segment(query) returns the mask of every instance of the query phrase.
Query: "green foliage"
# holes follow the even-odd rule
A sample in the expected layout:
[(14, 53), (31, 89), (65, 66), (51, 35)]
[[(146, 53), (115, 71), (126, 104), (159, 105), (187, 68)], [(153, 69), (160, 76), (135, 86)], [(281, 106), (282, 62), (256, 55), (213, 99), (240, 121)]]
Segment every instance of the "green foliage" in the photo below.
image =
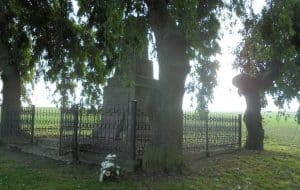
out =
[[(123, 73), (124, 79), (128, 85), (131, 81), (130, 72), (132, 71), (132, 67), (138, 57), (141, 57), (148, 53), (147, 24), (144, 15), (140, 15), (141, 11), (144, 11), (143, 4), (136, 2), (133, 4), (118, 0), (110, 1), (102, 1), (101, 3), (97, 3), (89, 1), (84, 1), (78, 0), (79, 8), (78, 16), (82, 18), (84, 27), (92, 31), (94, 43), (99, 51), (97, 53), (101, 52), (101, 56), (107, 70), (110, 71), (116, 66), (117, 74)], [(138, 15), (133, 16), (136, 12)]]
[[(80, 83), (84, 88), (81, 93), (87, 104), (96, 104), (101, 100), (102, 86), (105, 82), (106, 77), (110, 75), (115, 67), (122, 71), (129, 83), (131, 66), (136, 57), (144, 55), (147, 51), (151, 30), (148, 18), (149, 11), (147, 7), (147, 1), (103, 1), (99, 2), (78, 0), (79, 9), (77, 14), (73, 9), (71, 0), (57, 1), (59, 0), (37, 2), (33, 1), (2, 1), (0, 18), (1, 32), (1, 55), (8, 51), (9, 56), (8, 61), (18, 66), (21, 70), (23, 82), (32, 82), (34, 78), (43, 77), (45, 81), (57, 84), (57, 92), (62, 95), (61, 103), (66, 105), (71, 103), (74, 95), (74, 90)], [(220, 26), (219, 19), (220, 10), (225, 7), (235, 8), (241, 13), (242, 1), (232, 1), (228, 5), (220, 1), (208, 1), (204, 3), (195, 0), (183, 1), (168, 1), (168, 10), (178, 29), (185, 37), (189, 44), (188, 51), (189, 59), (198, 62), (193, 67), (192, 72), (193, 80), (188, 86), (189, 90), (197, 94), (201, 109), (206, 108), (206, 104), (212, 99), (213, 88), (216, 84), (216, 71), (218, 67), (217, 61), (212, 58), (220, 50), (217, 41), (219, 37), (218, 31)], [(22, 93), (26, 94), (25, 84)], [(1, 64), (0, 72), (3, 65)]]
[[(168, 14), (171, 18), (179, 32), (183, 35), (188, 44), (188, 58), (195, 61), (191, 73), (193, 80), (187, 87), (189, 91), (197, 94), (200, 109), (205, 109), (208, 102), (212, 100), (213, 89), (216, 85), (216, 79), (218, 66), (218, 62), (213, 58), (220, 50), (218, 45), (220, 22), (220, 13), (223, 8), (234, 8), (241, 15), (243, 11), (243, 1), (231, 1), (226, 4), (221, 1), (209, 1), (203, 2), (194, 0), (184, 1), (175, 0), (171, 1), (166, 1)], [(127, 74), (132, 63), (131, 55), (138, 56), (143, 54), (151, 40), (152, 32), (156, 32), (150, 26), (148, 1), (122, 1), (118, 0), (110, 1), (103, 1), (99, 3), (91, 1), (83, 1), (79, 0), (79, 16), (85, 18), (84, 24), (93, 30), (95, 38), (99, 45), (107, 64), (114, 64)], [(141, 27), (148, 34), (148, 39), (145, 39), (145, 33), (140, 31), (137, 25), (129, 27), (134, 18), (139, 18)], [(156, 41), (152, 41), (154, 48)], [(156, 3), (163, 3), (164, 1), (159, 1)]]
[[(86, 97), (86, 102), (90, 104), (97, 103), (101, 100), (102, 86), (105, 81), (105, 77), (111, 73), (113, 66), (110, 60), (112, 59), (114, 50), (108, 43), (100, 43), (104, 41), (114, 44), (117, 39), (115, 32), (111, 34), (111, 29), (116, 29), (117, 25), (113, 18), (121, 13), (116, 11), (118, 5), (110, 3), (109, 8), (113, 11), (113, 16), (106, 20), (106, 24), (99, 22), (99, 26), (106, 26), (107, 35), (102, 35), (98, 33), (91, 28), (83, 24), (85, 15), (80, 15), (76, 16), (71, 0), (35, 1), (1, 1), (0, 4), (0, 52), (1, 58), (0, 73), (9, 64), (17, 68), (20, 72), (23, 84), (22, 91), (23, 95), (26, 95), (26, 82), (33, 82), (37, 80), (41, 77), (46, 81), (56, 84), (57, 88), (56, 92), (60, 93), (62, 98), (59, 102), (63, 105), (69, 104), (73, 101), (74, 89), (81, 84), (84, 88), (81, 95)], [(105, 17), (105, 11), (100, 14)], [(119, 30), (123, 26), (119, 26)], [(103, 52), (107, 52), (104, 56)]]
[(299, 99), (300, 71), (299, 63), (300, 49), (300, 39), (299, 35), (300, 31), (298, 15), (300, 10), (300, 2), (296, 0), (290, 0), (286, 1), (280, 0), (267, 1), (267, 6), (265, 7), (260, 15), (250, 15), (245, 21), (244, 41), (237, 50), (238, 57), (235, 63), (236, 68), (240, 68), (241, 71), (250, 75), (250, 76), (263, 78), (269, 74), (275, 67), (280, 67), (280, 74), (276, 78), (274, 84), (267, 89), (267, 92), (274, 97), (276, 105), (281, 106), (286, 102), (290, 102), (295, 97)]
[[(174, 16), (179, 25), (180, 30), (184, 33), (190, 45), (188, 51), (189, 57), (195, 64), (191, 64), (192, 68), (190, 74), (192, 80), (187, 86), (188, 92), (196, 95), (198, 106), (196, 107), (200, 110), (207, 110), (207, 104), (213, 100), (213, 90), (217, 83), (217, 71), (219, 67), (218, 61), (214, 58), (216, 54), (220, 53), (220, 48), (218, 42), (220, 35), (219, 31), (221, 23), (220, 23), (222, 11), (227, 8), (232, 11), (234, 9), (236, 14), (240, 16), (244, 14), (244, 6), (243, 1), (233, 1), (229, 2), (217, 1), (208, 1), (204, 3), (200, 1), (174, 1)], [(231, 20), (227, 16), (226, 21)]]
[(218, 8), (221, 8), (223, 4), (221, 1), (209, 1), (205, 4), (198, 1), (175, 1), (171, 3), (172, 8), (171, 12), (178, 24), (178, 28), (183, 32), (189, 44), (188, 50), (189, 58), (197, 63), (191, 65), (192, 67), (190, 75), (191, 75), (192, 81), (187, 85), (188, 92), (196, 94), (196, 98), (198, 103), (198, 108), (206, 111), (208, 102), (212, 100), (213, 90), (217, 83), (216, 78), (217, 78), (218, 62), (212, 58), (215, 55), (220, 51), (217, 41), (219, 38), (219, 32), (220, 24), (218, 18)]
[(0, 69), (0, 74), (9, 65), (15, 65), (20, 72), (23, 80), (28, 82), (32, 79), (34, 67), (34, 63), (37, 58), (32, 52), (31, 48), (33, 44), (33, 39), (32, 41), (31, 34), (32, 28), (28, 27), (32, 24), (33, 17), (35, 16), (32, 9), (28, 8), (25, 3), (21, 3), (18, 1), (1, 1), (0, 4), (0, 54), (3, 55), (1, 60)]
[(60, 102), (64, 107), (72, 103), (76, 87), (80, 84), (85, 88), (82, 91), (82, 96), (86, 96), (86, 102), (92, 104), (100, 101), (102, 91), (101, 86), (105, 81), (105, 77), (108, 73), (105, 65), (103, 59), (101, 52), (97, 47), (94, 38), (94, 33), (72, 17), (75, 14), (72, 5), (71, 1), (60, 1), (59, 3), (49, 4), (50, 8), (48, 15), (45, 19), (41, 19), (45, 25), (41, 24), (36, 33), (37, 36), (36, 41), (37, 46), (33, 51), (41, 54), (41, 60), (38, 69), (38, 74), (44, 77), (44, 80), (52, 83), (56, 83), (57, 88), (56, 91), (61, 94)]

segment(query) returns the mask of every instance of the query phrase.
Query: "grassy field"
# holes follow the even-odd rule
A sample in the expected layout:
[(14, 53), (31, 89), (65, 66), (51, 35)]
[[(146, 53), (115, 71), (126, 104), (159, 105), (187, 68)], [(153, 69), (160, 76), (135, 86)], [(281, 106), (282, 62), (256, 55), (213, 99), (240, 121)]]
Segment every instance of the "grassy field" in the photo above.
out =
[[(265, 139), (267, 140), (271, 140), (271, 142), (275, 142), (281, 145), (294, 146), (300, 146), (300, 126), (297, 122), (295, 115), (295, 113), (288, 113), (287, 112), (285, 116), (280, 115), (276, 112), (262, 112), (263, 120), (263, 125), (265, 133)], [(247, 133), (246, 128), (244, 122), (242, 126), (242, 131), (243, 141), (245, 141)]]
[(300, 147), (300, 127), (296, 120), (295, 113), (285, 113), (285, 115), (280, 115), (277, 113), (268, 112), (264, 112), (263, 115), (263, 123), (265, 131), (265, 138), (271, 142), (275, 142), (281, 145), (291, 146), (295, 146)]
[(4, 145), (0, 145), (0, 189), (3, 190), (9, 189), (13, 190), (24, 189), (56, 189), (97, 189), (118, 190), (127, 189), (131, 190), (138, 189), (147, 190), (153, 189), (161, 190), (166, 189), (173, 190), (182, 189), (186, 190), (201, 189), (271, 189), (287, 189), (296, 190), (300, 189), (300, 150), (299, 145), (300, 135), (300, 131), (292, 115), (286, 119), (276, 120), (275, 114), (270, 113), (270, 117), (265, 116), (265, 129), (266, 133), (265, 148), (265, 152), (247, 151), (244, 150), (233, 154), (229, 154), (187, 162), (187, 166), (183, 175), (177, 176), (153, 176), (142, 173), (128, 174), (115, 181), (111, 182), (99, 183), (97, 174), (98, 168), (95, 166), (77, 165), (79, 166), (68, 165), (58, 162), (21, 153), (16, 150), (7, 149)]

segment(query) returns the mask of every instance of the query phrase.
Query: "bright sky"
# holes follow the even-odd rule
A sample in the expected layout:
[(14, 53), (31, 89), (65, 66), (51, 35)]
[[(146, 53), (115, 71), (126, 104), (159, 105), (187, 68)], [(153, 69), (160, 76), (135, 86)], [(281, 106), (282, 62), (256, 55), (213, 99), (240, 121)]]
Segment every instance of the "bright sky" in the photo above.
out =
[[(232, 53), (237, 44), (241, 42), (242, 38), (240, 34), (238, 34), (238, 30), (242, 28), (242, 24), (237, 22), (237, 25), (232, 28), (232, 33), (225, 30), (226, 26), (222, 26), (222, 31), (224, 31), (224, 36), (220, 41), (220, 45), (222, 50), (221, 54), (216, 57), (220, 63), (220, 68), (218, 72), (218, 85), (214, 91), (214, 101), (209, 106), (209, 110), (214, 111), (228, 111), (241, 112), (245, 110), (246, 104), (244, 98), (238, 95), (237, 90), (232, 84), (232, 78), (240, 72), (232, 69), (232, 65), (236, 56)], [(255, 13), (259, 13), (263, 7), (266, 1), (258, 0), (253, 0), (253, 5)], [(268, 106), (262, 110), (265, 111), (278, 111), (279, 109), (273, 104), (272, 97), (267, 96)], [(284, 109), (287, 111), (297, 111), (299, 104), (295, 99), (289, 105), (285, 105)], [(186, 96), (185, 101), (185, 106), (187, 106), (188, 96)]]
[[(229, 28), (228, 23), (222, 23), (221, 28), (222, 33), (223, 31), (223, 37), (219, 42), (221, 49), (221, 54), (218, 54), (216, 57), (220, 64), (220, 67), (218, 71), (218, 80), (217, 78), (218, 86), (214, 90), (214, 98), (213, 102), (209, 104), (209, 111), (222, 111), (243, 112), (246, 108), (244, 97), (239, 96), (237, 92), (237, 88), (232, 85), (232, 78), (240, 72), (233, 70), (232, 65), (234, 62), (235, 57), (233, 53), (234, 48), (238, 45), (238, 43), (242, 41), (242, 36), (238, 32), (242, 27), (242, 23), (238, 22), (231, 28), (231, 32), (229, 32)], [(184, 104), (183, 109), (190, 109), (193, 104), (191, 100), (190, 101), (191, 96), (186, 93), (184, 100)], [(259, 6), (257, 9), (261, 9)]]
[[(227, 111), (242, 112), (246, 109), (246, 104), (244, 98), (238, 95), (237, 90), (232, 84), (232, 78), (240, 72), (232, 69), (232, 65), (236, 56), (232, 53), (237, 44), (241, 42), (242, 38), (240, 34), (238, 34), (238, 30), (242, 28), (242, 24), (237, 22), (237, 25), (232, 28), (232, 33), (225, 30), (226, 26), (222, 26), (222, 31), (224, 31), (224, 36), (220, 41), (220, 45), (222, 50), (221, 54), (216, 57), (220, 63), (220, 68), (218, 72), (218, 85), (214, 91), (214, 101), (209, 106), (209, 111)], [(253, 0), (253, 5), (255, 13), (259, 13), (263, 7), (266, 1), (258, 0)], [(268, 105), (267, 107), (262, 110), (266, 111), (278, 111), (279, 109), (273, 104), (272, 97), (268, 96), (267, 95)], [(297, 111), (299, 104), (295, 99), (289, 105), (285, 105), (284, 109), (287, 111)], [(184, 107), (188, 105), (187, 103), (189, 98), (186, 95)]]
[[(218, 72), (218, 85), (214, 91), (214, 101), (209, 106), (209, 111), (217, 111), (221, 112), (225, 111), (236, 112), (242, 112), (245, 110), (246, 106), (244, 98), (238, 95), (237, 90), (232, 84), (231, 81), (234, 76), (239, 72), (232, 69), (232, 65), (234, 61), (234, 56), (232, 52), (237, 43), (241, 41), (241, 37), (236, 31), (241, 28), (241, 24), (237, 24), (233, 29), (233, 33), (231, 33), (225, 29), (226, 27), (222, 25), (222, 30), (224, 31), (224, 35), (220, 42), (222, 53), (216, 57), (220, 63), (220, 68)], [(35, 89), (31, 97), (32, 103), (37, 106), (42, 107), (46, 107), (55, 106), (52, 102), (54, 97), (52, 95), (54, 90), (54, 86), (50, 84), (50, 90), (45, 87), (43, 81), (42, 81), (35, 85)], [(184, 98), (184, 102), (183, 109), (191, 109), (190, 105), (195, 103), (190, 101), (191, 96), (186, 94)], [(272, 98), (268, 96), (269, 104), (264, 110), (268, 111), (269, 110), (275, 111), (279, 109), (276, 106), (272, 104)], [(290, 109), (286, 106), (286, 111), (297, 111), (299, 103), (297, 101), (293, 101), (290, 105)], [(253, 1), (254, 5), (257, 12), (263, 7), (264, 1), (258, 0)], [(155, 77), (157, 78), (157, 62), (154, 66)], [(2, 86), (0, 83), (0, 87), (2, 90)]]

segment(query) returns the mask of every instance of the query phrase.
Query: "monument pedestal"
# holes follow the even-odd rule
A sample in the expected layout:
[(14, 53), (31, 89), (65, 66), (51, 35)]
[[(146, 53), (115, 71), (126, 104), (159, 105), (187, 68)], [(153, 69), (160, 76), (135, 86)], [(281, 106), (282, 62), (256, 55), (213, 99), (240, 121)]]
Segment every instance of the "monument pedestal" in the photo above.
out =
[(107, 85), (104, 89), (104, 98), (103, 102), (104, 108), (110, 105), (127, 105), (129, 101), (136, 100), (140, 105), (146, 106), (150, 103), (149, 99), (151, 95), (151, 91), (156, 87), (156, 81), (153, 77), (153, 69), (152, 62), (148, 60), (143, 59), (139, 59), (136, 64), (132, 65), (132, 72), (130, 76), (130, 80), (132, 80), (132, 86), (130, 87), (125, 86), (123, 76), (121, 72), (116, 72), (115, 76), (109, 79)]
[[(101, 121), (101, 125), (93, 130), (93, 136), (96, 142), (101, 142), (100, 144), (104, 144), (103, 142), (110, 142), (110, 144), (121, 144), (126, 146), (130, 141), (131, 135), (132, 120), (133, 118), (131, 114), (128, 106), (130, 101), (134, 100), (137, 101), (138, 107), (136, 115), (141, 117), (138, 119), (142, 119), (145, 124), (143, 125), (149, 125), (149, 109), (151, 105), (151, 95), (156, 86), (156, 80), (153, 79), (153, 74), (152, 63), (148, 61), (141, 62), (141, 61), (133, 65), (133, 71), (131, 74), (132, 86), (130, 87), (125, 86), (124, 82), (124, 78), (120, 72), (116, 72), (115, 76), (109, 79), (107, 85), (104, 89), (103, 110)], [(138, 132), (145, 132), (137, 129)], [(139, 135), (137, 131), (137, 135)]]
[(124, 84), (122, 77), (114, 77), (108, 80), (108, 84), (104, 89), (104, 99), (103, 103), (104, 107), (108, 107), (111, 105), (127, 105), (130, 101), (135, 100), (140, 104), (146, 106), (150, 103), (150, 101), (151, 91), (155, 88), (156, 80), (139, 75), (135, 75), (134, 81), (132, 86), (127, 88)]

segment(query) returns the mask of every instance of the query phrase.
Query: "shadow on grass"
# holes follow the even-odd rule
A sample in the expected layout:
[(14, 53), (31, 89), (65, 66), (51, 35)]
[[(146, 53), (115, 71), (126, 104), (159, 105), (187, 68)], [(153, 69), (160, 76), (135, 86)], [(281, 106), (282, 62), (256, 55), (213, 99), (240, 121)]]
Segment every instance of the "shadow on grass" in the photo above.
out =
[(67, 165), (63, 163), (18, 152), (18, 150), (12, 150), (0, 145), (0, 189), (93, 189), (170, 189), (174, 190), (179, 189), (276, 189), (300, 189), (300, 154), (299, 149), (268, 143), (264, 152), (242, 150), (233, 154), (220, 155), (210, 158), (202, 159), (187, 163), (187, 168), (183, 176), (153, 176), (140, 173), (126, 175), (117, 181), (102, 183), (98, 183), (98, 167), (85, 165)]

